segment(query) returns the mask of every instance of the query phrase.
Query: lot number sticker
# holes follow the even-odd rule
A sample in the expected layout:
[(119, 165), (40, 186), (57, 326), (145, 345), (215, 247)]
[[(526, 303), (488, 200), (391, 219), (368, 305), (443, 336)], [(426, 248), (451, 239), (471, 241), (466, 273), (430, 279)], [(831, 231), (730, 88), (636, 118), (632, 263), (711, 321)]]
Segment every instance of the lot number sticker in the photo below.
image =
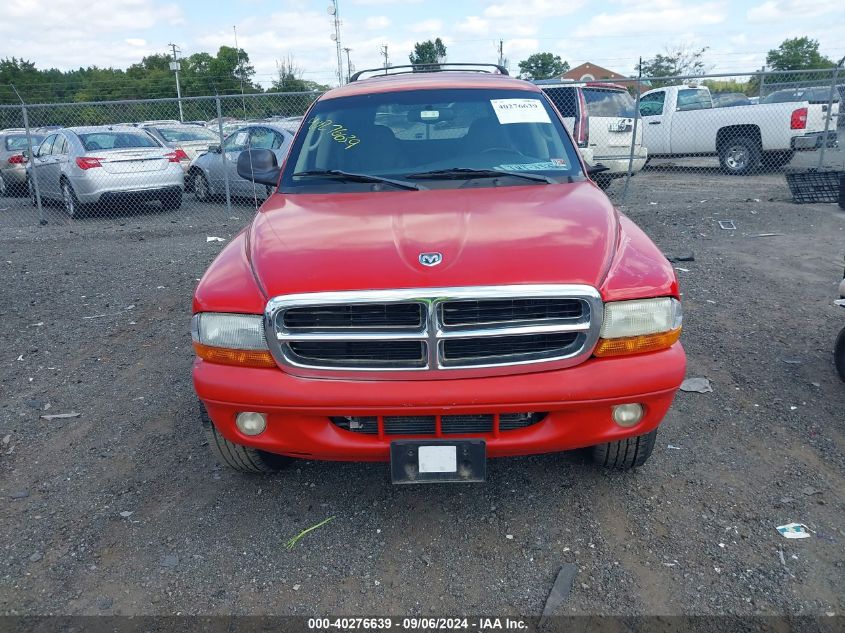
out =
[(494, 99), (490, 101), (500, 124), (523, 123), (551, 123), (550, 119), (547, 112), (539, 99)]

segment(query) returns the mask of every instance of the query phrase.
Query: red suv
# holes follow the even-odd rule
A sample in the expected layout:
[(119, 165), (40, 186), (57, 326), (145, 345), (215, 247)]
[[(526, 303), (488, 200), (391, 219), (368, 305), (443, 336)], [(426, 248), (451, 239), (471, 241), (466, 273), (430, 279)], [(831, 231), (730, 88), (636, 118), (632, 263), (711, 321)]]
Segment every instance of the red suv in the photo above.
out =
[(604, 466), (629, 468), (641, 465), (652, 453), (656, 432), (685, 373), (678, 281), (673, 269), (655, 245), (631, 220), (618, 212), (591, 179), (559, 114), (536, 85), (505, 76), (504, 69), (476, 73), (441, 65), (434, 72), (396, 67), (326, 93), (311, 106), (282, 166), (271, 151), (255, 148), (239, 156), (239, 175), (277, 188), (248, 227), (227, 245), (199, 282), (193, 301), (194, 381), (212, 448), (225, 464), (241, 471), (268, 472), (295, 458), (389, 462), (393, 482), (479, 481), (485, 478), (486, 459), (593, 447), (594, 458)]

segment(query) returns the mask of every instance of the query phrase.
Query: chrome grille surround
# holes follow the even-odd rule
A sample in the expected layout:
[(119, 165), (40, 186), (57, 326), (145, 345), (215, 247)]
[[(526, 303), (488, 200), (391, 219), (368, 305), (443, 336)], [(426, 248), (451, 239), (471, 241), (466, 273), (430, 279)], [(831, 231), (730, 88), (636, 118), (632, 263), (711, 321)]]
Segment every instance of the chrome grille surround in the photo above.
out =
[[(276, 296), (268, 301), (265, 312), (265, 332), (270, 350), (281, 367), (291, 374), (306, 377), (324, 377), (362, 379), (437, 379), (490, 376), (541, 371), (572, 366), (586, 360), (597, 342), (603, 315), (603, 304), (599, 292), (591, 286), (570, 284), (451, 287), (306, 293)], [(390, 305), (399, 303), (423, 305), (423, 321), (420, 327), (375, 326), (304, 328), (285, 326), (285, 311), (293, 309), (345, 305), (374, 304)], [(582, 307), (580, 315), (546, 319), (450, 326), (443, 324), (442, 306), (452, 301), (507, 301), (525, 299), (569, 299), (579, 301)], [(369, 342), (374, 342), (374, 348), (389, 350), (391, 342), (419, 342), (422, 348), (422, 359), (413, 363), (357, 361), (327, 363), (318, 359), (303, 358), (294, 353), (291, 343), (300, 342)], [(572, 343), (561, 349), (550, 349), (545, 353), (510, 353), (499, 359), (490, 355), (474, 360), (460, 359), (456, 362), (443, 357), (444, 341), (461, 339), (491, 339), (491, 346), (496, 338), (513, 342), (521, 338), (563, 334), (575, 335)]]

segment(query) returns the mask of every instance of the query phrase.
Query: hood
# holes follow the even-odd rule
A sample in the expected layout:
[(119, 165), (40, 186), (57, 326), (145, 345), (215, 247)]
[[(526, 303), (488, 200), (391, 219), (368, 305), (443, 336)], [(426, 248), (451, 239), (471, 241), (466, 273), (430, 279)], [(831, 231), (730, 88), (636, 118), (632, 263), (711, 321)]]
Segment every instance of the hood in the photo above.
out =
[[(250, 259), (257, 278), (268, 296), (292, 293), (347, 290), (546, 283), (577, 283), (599, 287), (612, 258), (617, 237), (618, 217), (609, 200), (588, 182), (568, 184), (368, 193), (273, 195), (265, 204), (250, 228)], [(442, 263), (429, 267), (419, 264), (420, 253), (442, 253)]]

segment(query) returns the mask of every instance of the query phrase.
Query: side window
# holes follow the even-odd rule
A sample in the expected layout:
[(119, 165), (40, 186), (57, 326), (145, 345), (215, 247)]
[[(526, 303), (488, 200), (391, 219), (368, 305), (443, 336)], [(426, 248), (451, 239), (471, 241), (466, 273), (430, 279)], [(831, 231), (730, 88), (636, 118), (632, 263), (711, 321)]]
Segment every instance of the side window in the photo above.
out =
[(48, 137), (40, 146), (37, 152), (37, 156), (45, 156), (51, 154), (53, 144), (58, 135), (54, 134)]
[(61, 135), (57, 135), (51, 150), (51, 155), (60, 155), (67, 154), (68, 149), (67, 145), (67, 141), (65, 137)]
[(713, 108), (710, 94), (708, 90), (694, 89), (680, 89), (678, 93), (677, 101), (678, 111), (686, 111)]
[(547, 88), (543, 90), (563, 118), (577, 118), (577, 96), (575, 88)]
[(285, 142), (285, 136), (281, 133), (277, 131), (273, 131), (274, 139), (271, 149), (280, 149), (284, 146)]
[(249, 147), (255, 149), (272, 149), (275, 139), (273, 131), (267, 128), (255, 127), (250, 131), (249, 142)]
[(640, 105), (640, 112), (642, 116), (654, 116), (663, 114), (665, 98), (665, 91), (661, 91), (645, 95), (641, 98)]
[(236, 131), (224, 140), (224, 150), (227, 152), (238, 151), (242, 151), (246, 149), (249, 138), (249, 129), (241, 129)]

